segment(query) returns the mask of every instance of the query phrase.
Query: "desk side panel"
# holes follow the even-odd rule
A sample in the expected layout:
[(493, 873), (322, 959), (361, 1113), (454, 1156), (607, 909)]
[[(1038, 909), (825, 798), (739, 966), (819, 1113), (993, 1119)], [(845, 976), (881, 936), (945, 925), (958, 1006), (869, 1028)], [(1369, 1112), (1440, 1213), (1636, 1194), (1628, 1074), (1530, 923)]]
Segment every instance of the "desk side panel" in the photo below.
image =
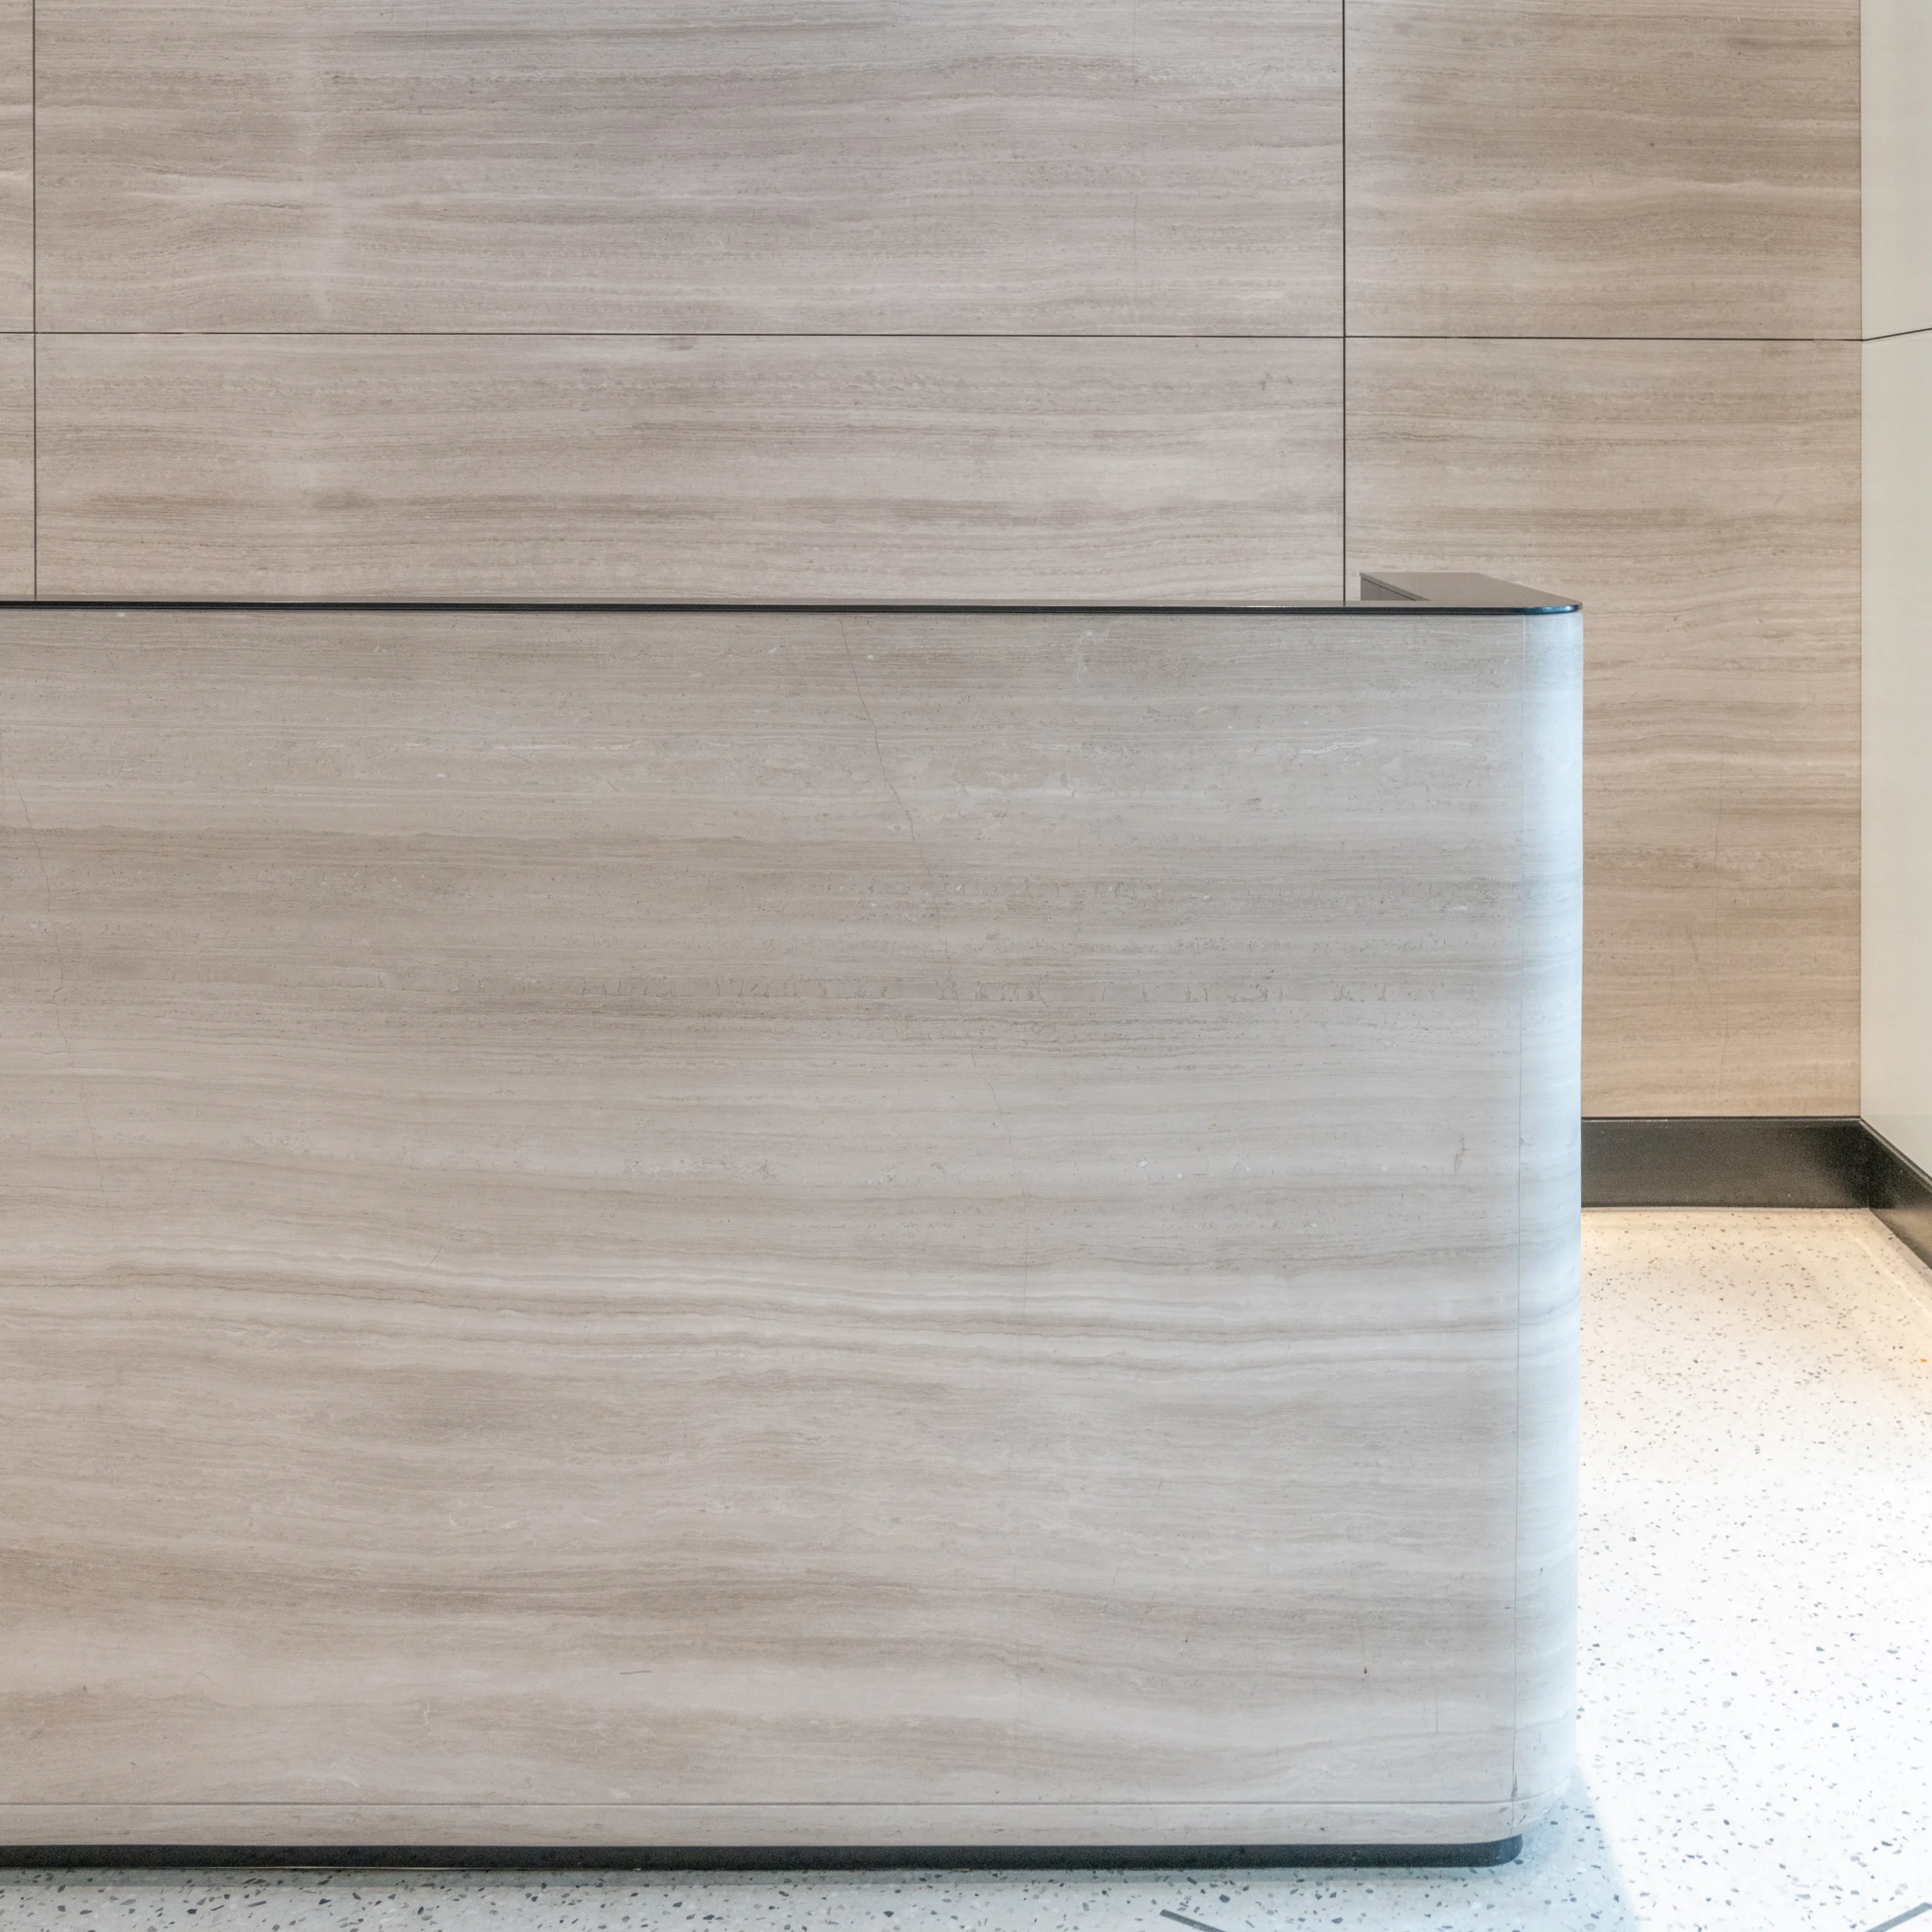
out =
[(1583, 618), (1573, 615), (1528, 617), (1524, 623), (1522, 1144), (1518, 1446), (1519, 1477), (1516, 1795), (1534, 1816), (1566, 1788), (1574, 1761), (1577, 1598), (1581, 1060)]

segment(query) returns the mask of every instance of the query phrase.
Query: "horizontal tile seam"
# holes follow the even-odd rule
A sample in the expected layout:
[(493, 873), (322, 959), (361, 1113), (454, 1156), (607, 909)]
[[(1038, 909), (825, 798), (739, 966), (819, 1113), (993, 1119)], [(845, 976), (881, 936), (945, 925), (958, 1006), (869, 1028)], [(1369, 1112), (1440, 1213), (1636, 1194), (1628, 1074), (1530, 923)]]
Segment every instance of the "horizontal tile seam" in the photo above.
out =
[(1239, 341), (1278, 342), (1414, 341), (1777, 344), (1857, 344), (1890, 337), (1758, 335), (1392, 334), (1359, 331), (1289, 334), (1192, 332), (1022, 331), (716, 331), (671, 329), (623, 331), (568, 330), (248, 330), (208, 329), (95, 330), (40, 328), (0, 330), (0, 335), (84, 340), (413, 340), (462, 341), (521, 340), (1070, 341)]
[(480, 329), (433, 331), (402, 328), (357, 330), (109, 329), (47, 329), (5, 331), (0, 334), (87, 340), (192, 339), (263, 340), (596, 340), (1060, 341), (1338, 341), (1346, 339), (1339, 333), (1032, 331), (711, 331), (667, 328), (644, 330), (551, 330)]
[(1350, 331), (1346, 340), (1586, 343), (1639, 343), (1854, 345), (1866, 339), (1854, 336), (1743, 335), (1629, 334), (1435, 334)]

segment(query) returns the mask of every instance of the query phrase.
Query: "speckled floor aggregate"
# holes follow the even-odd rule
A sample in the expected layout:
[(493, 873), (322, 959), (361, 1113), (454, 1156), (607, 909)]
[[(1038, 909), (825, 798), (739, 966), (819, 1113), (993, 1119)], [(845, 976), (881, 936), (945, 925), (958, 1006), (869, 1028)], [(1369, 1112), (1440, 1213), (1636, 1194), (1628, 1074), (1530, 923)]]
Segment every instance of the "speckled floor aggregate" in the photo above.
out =
[(1594, 1213), (1586, 1225), (1581, 1777), (1567, 1805), (1530, 1835), (1519, 1861), (1491, 1871), (760, 1875), (0, 1872), (0, 1932), (1175, 1932), (1170, 1912), (1231, 1932), (1867, 1932), (1932, 1897), (1932, 1276), (1863, 1213), (1669, 1211)]

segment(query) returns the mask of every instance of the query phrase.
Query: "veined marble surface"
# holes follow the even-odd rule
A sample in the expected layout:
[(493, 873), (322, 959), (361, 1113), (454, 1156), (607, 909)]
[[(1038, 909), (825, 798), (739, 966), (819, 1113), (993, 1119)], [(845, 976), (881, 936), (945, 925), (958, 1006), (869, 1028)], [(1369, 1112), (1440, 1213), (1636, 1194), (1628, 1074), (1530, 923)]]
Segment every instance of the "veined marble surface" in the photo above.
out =
[(1007, 337), (192, 335), (43, 334), (38, 340), (36, 552), (39, 595), (82, 598), (725, 601), (1261, 601), (1333, 598), (1340, 594), (1342, 346), (1337, 340)]
[(1060, 0), (1049, 8), (992, 0), (823, 0), (804, 10), (754, 0), (414, 0), (404, 15), (381, 0), (338, 0), (321, 12), (296, 0), (39, 0), (36, 15), (41, 324), (49, 329), (263, 331), (1334, 335), (1341, 329), (1341, 43), (1329, 0)]
[(1924, 1500), (1932, 1490), (1932, 1275), (1863, 1214), (1599, 1212), (1586, 1217), (1581, 1777), (1511, 1866), (1481, 1871), (996, 1872), (749, 1875), (44, 1872), (0, 1875), (0, 1928), (19, 1932), (72, 1925), (163, 1932), (273, 1926), (288, 1932), (686, 1932), (709, 1925), (725, 1932), (1172, 1932), (1167, 1911), (1227, 1932), (1866, 1932), (1932, 1898), (1932, 1761), (1921, 1687), (1932, 1678)]
[(0, 334), (0, 596), (28, 597), (35, 586), (34, 531), (33, 407), (34, 338), (27, 334)]
[(581, 1842), (1466, 1841), (1507, 1836), (1554, 1797), (1567, 1775), (1574, 1543), (1578, 648), (1574, 617), (99, 611), (0, 616), (5, 751), (0, 1374), (11, 1447), (0, 1481), (13, 1601), (0, 1672), (0, 1839)]
[(1351, 331), (1389, 337), (1845, 338), (1860, 333), (1860, 0), (1352, 0), (1348, 10), (1348, 304)]
[(1580, 598), (1588, 623), (1585, 1111), (1606, 1114), (1851, 1114), (1859, 1111), (1860, 648), (1858, 348), (1847, 343), (1382, 340), (1352, 343), (1348, 368), (1350, 566), (1371, 568), (1389, 556), (1454, 558)]
[(32, 0), (0, 0), (0, 330), (23, 331), (33, 328), (32, 280)]

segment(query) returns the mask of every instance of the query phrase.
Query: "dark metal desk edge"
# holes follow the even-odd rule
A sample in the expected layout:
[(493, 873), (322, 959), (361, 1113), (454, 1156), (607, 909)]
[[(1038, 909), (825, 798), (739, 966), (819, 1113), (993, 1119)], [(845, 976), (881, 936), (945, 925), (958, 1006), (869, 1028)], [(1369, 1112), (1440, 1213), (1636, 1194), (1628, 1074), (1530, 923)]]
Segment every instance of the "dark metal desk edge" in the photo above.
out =
[(1024, 1869), (1076, 1870), (1492, 1866), (1511, 1863), (1521, 1851), (1521, 1835), (1495, 1841), (1428, 1844), (1001, 1845), (745, 1847), (640, 1847), (570, 1845), (426, 1846), (321, 1843), (282, 1846), (169, 1844), (0, 1844), (0, 1869), (128, 1870), (588, 1871), (614, 1870), (675, 1872)]
[(860, 602), (672, 602), (635, 600), (557, 600), (460, 599), (368, 600), (80, 598), (0, 599), (0, 612), (63, 611), (251, 611), (262, 612), (598, 614), (941, 616), (1257, 617), (1415, 615), (1426, 611), (1457, 616), (1531, 616), (1574, 614), (1580, 606), (1561, 600), (1468, 601), (1392, 596), (1355, 601), (1194, 604)]

